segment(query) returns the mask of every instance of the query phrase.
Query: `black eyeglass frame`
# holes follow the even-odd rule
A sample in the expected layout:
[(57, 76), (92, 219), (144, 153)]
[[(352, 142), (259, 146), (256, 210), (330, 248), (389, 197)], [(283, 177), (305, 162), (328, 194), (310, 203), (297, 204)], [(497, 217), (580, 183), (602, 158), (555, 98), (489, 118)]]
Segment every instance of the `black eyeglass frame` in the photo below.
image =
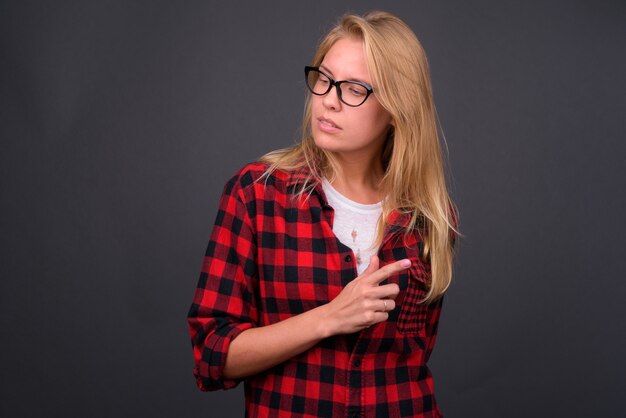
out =
[[(356, 107), (361, 106), (374, 91), (372, 87), (366, 84), (359, 81), (347, 80), (336, 81), (331, 77), (320, 69), (319, 67), (305, 66), (304, 70), (305, 72), (305, 83), (310, 92), (315, 95), (322, 96), (328, 94), (334, 85), (336, 88), (338, 97), (342, 103), (348, 106), (352, 107)], [(359, 85), (366, 89), (367, 93), (364, 98), (362, 102), (356, 105), (350, 104), (345, 101), (342, 96), (342, 92), (340, 86), (344, 83), (350, 83)], [(324, 76), (329, 79), (329, 84), (327, 90), (323, 93), (316, 93), (309, 85), (308, 80), (308, 76), (311, 71), (318, 72)]]

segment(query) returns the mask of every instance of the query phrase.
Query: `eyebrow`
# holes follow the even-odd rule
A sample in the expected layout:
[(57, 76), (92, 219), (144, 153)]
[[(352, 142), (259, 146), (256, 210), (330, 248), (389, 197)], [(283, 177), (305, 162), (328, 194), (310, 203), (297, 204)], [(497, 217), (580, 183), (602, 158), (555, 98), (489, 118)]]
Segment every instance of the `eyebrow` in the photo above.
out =
[[(332, 72), (328, 67), (323, 64), (321, 64), (320, 63), (319, 68), (323, 69), (326, 72), (333, 77), (334, 77), (333, 73)], [(360, 79), (356, 78), (351, 78), (347, 80), (344, 81), (356, 81), (364, 84), (368, 86), (371, 86), (371, 84)]]

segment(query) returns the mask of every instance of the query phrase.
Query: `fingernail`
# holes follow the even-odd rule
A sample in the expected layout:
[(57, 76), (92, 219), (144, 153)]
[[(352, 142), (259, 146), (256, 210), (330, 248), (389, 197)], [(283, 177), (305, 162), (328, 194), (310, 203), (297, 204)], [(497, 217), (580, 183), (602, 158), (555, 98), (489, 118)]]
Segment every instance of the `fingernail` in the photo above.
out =
[(401, 260), (400, 264), (401, 266), (406, 268), (411, 266), (411, 261), (408, 259), (403, 259), (405, 260)]

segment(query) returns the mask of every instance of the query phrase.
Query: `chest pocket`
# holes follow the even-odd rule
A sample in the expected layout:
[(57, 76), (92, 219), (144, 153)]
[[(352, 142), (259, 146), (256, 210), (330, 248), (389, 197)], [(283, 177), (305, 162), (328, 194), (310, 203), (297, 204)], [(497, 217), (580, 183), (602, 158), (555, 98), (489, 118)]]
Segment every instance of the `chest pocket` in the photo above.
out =
[(421, 302), (427, 292), (427, 285), (430, 280), (430, 268), (419, 257), (419, 251), (417, 247), (407, 248), (407, 256), (413, 262), (408, 271), (408, 276), (406, 292), (401, 305), (397, 320), (397, 328), (400, 333), (417, 333), (424, 329), (428, 311), (428, 306)]

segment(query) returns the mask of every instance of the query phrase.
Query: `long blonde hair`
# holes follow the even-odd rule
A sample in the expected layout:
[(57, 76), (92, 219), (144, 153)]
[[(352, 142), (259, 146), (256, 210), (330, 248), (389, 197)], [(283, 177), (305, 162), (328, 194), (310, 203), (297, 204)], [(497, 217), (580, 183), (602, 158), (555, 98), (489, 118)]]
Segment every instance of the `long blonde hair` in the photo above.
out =
[[(418, 228), (424, 239), (423, 259), (430, 261), (431, 281), (423, 302), (432, 302), (442, 295), (450, 285), (452, 274), (453, 242), (456, 235), (456, 213), (447, 192), (429, 71), (426, 55), (415, 34), (402, 20), (388, 13), (377, 11), (364, 16), (346, 15), (321, 41), (311, 65), (319, 66), (327, 52), (340, 38), (362, 39), (368, 67), (376, 97), (380, 103), (391, 115), (392, 123), (381, 157), (385, 173), (380, 185), (386, 196), (383, 205), (382, 220), (379, 224), (378, 243), (380, 244), (391, 213), (397, 211), (408, 215), (408, 224), (404, 227), (407, 235)], [(332, 178), (336, 169), (333, 155), (315, 145), (311, 132), (311, 106), (310, 94), (307, 98), (302, 127), (303, 139), (295, 146), (268, 153), (260, 159), (270, 165), (266, 174), (278, 169), (291, 171), (307, 167), (310, 175), (299, 192), (311, 191), (321, 176)]]

